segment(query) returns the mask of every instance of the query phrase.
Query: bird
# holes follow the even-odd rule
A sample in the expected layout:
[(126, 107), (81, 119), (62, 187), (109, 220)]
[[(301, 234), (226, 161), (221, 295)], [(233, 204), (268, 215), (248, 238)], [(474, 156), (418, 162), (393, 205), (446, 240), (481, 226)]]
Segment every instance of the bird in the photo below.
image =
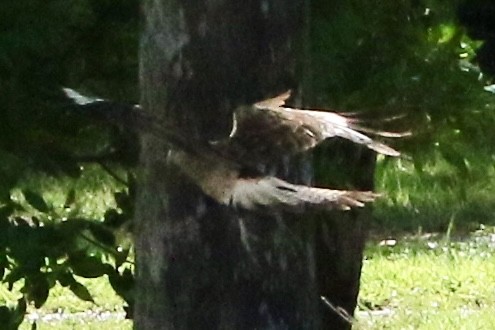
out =
[(308, 151), (330, 138), (339, 137), (364, 146), (376, 152), (388, 156), (397, 157), (401, 154), (394, 149), (370, 137), (364, 133), (385, 137), (400, 137), (405, 134), (373, 130), (361, 125), (358, 120), (338, 113), (325, 110), (311, 110), (288, 107), (284, 105), (291, 95), (290, 90), (277, 96), (251, 104), (241, 105), (235, 108), (232, 113), (232, 128), (228, 136), (215, 141), (191, 141), (190, 137), (184, 137), (180, 132), (148, 114), (137, 104), (127, 104), (99, 98), (85, 96), (70, 88), (63, 88), (66, 97), (83, 110), (107, 122), (120, 125), (141, 132), (150, 132), (165, 140), (169, 148), (168, 160), (184, 174), (208, 196), (219, 204), (237, 209), (252, 211), (279, 209), (295, 212), (301, 212), (309, 209), (338, 210), (346, 211), (356, 207), (362, 207), (367, 203), (374, 201), (381, 195), (372, 191), (342, 190), (294, 184), (280, 178), (265, 173), (255, 166), (259, 163), (270, 163), (282, 158)]

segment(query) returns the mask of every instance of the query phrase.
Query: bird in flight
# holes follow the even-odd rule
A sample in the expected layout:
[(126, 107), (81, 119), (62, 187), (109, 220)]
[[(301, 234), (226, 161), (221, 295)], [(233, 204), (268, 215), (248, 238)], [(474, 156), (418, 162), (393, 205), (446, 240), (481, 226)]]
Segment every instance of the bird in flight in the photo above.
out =
[(388, 146), (369, 137), (366, 133), (386, 137), (399, 137), (405, 134), (376, 131), (359, 125), (357, 120), (334, 112), (315, 110), (304, 110), (285, 106), (285, 102), (290, 96), (290, 92), (250, 105), (239, 106), (233, 111), (232, 128), (229, 136), (219, 140), (206, 142), (192, 141), (145, 112), (139, 105), (124, 104), (104, 99), (87, 97), (70, 88), (63, 88), (64, 94), (77, 105), (92, 115), (96, 114), (106, 122), (120, 124), (128, 128), (143, 132), (151, 132), (166, 140), (170, 148), (169, 159), (207, 195), (218, 203), (240, 209), (253, 210), (268, 208), (281, 208), (295, 212), (310, 208), (348, 210), (354, 207), (361, 207), (377, 198), (379, 194), (369, 191), (339, 190), (293, 184), (276, 177), (264, 174), (255, 165), (260, 162), (266, 164), (286, 156), (310, 150), (325, 140), (334, 137), (340, 137), (362, 145), (381, 154), (397, 157), (400, 153)]

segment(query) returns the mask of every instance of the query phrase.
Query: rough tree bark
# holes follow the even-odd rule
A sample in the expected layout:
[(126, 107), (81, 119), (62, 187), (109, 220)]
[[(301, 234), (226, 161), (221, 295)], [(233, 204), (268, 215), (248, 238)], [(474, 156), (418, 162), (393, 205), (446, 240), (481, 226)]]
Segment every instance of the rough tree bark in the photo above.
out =
[[(137, 286), (135, 312), (135, 329), (309, 329), (349, 327), (329, 314), (319, 298), (321, 294), (352, 313), (359, 284), (362, 247), (359, 242), (349, 253), (339, 253), (349, 247), (347, 233), (355, 234), (357, 220), (341, 228), (340, 214), (335, 214), (335, 221), (314, 222), (308, 217), (295, 217), (283, 214), (257, 215), (237, 214), (212, 202), (174, 168), (167, 166), (165, 144), (154, 136), (143, 136), (142, 175), (136, 211)], [(146, 110), (167, 119), (194, 139), (215, 139), (228, 135), (231, 128), (231, 111), (239, 104), (253, 102), (289, 89), (300, 90), (302, 56), (304, 51), (303, 34), (307, 12), (304, 0), (144, 0), (145, 23), (141, 49), (141, 74), (142, 104)], [(281, 176), (296, 182), (310, 182), (311, 170), (306, 159), (281, 163), (275, 168)]]
[[(320, 214), (316, 220), (315, 245), (316, 251), (316, 277), (320, 295), (328, 300), (333, 306), (342, 312), (323, 306), (322, 323), (322, 329), (350, 329), (352, 320), (346, 316), (352, 316), (357, 304), (364, 248), (371, 216), (371, 208), (367, 208), (344, 213)], [(373, 152), (350, 144), (345, 141), (330, 144), (320, 149), (315, 156), (315, 182), (319, 185), (328, 185), (342, 189), (352, 187), (364, 190), (374, 190), (374, 173), (376, 157)]]

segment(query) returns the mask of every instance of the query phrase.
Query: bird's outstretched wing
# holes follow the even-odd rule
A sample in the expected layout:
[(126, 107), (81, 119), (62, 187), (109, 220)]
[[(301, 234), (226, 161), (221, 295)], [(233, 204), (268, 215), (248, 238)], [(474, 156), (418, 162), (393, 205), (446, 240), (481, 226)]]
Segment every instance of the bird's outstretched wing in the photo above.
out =
[[(149, 117), (136, 105), (123, 104), (102, 99), (86, 97), (70, 89), (64, 89), (64, 93), (88, 114), (106, 122), (143, 132), (154, 132), (166, 140), (173, 149), (169, 155), (169, 160), (173, 163), (209, 196), (221, 204), (249, 210), (280, 207), (293, 212), (303, 210), (305, 206), (314, 208), (346, 210), (355, 207), (362, 207), (365, 203), (374, 201), (379, 195), (369, 191), (358, 191), (336, 190), (291, 184), (283, 180), (262, 174), (247, 176), (241, 175), (244, 165), (251, 163), (242, 159), (244, 157), (253, 157), (265, 148), (270, 153), (275, 147), (282, 154), (289, 154), (309, 149), (330, 136), (340, 136), (365, 145), (377, 151), (392, 155), (399, 155), (396, 151), (371, 139), (355, 130), (351, 121), (335, 113), (303, 110), (282, 107), (286, 99), (290, 96), (289, 92), (274, 98), (239, 108), (234, 113), (234, 128), (230, 137), (220, 143), (203, 143), (191, 141), (155, 118)], [(242, 148), (247, 154), (243, 155), (231, 153), (237, 143), (242, 143)], [(224, 152), (222, 148), (231, 149)]]
[(93, 118), (106, 124), (121, 126), (126, 129), (141, 133), (150, 133), (165, 140), (169, 143), (184, 149), (189, 149), (190, 145), (188, 138), (177, 132), (176, 129), (144, 111), (139, 104), (132, 104), (83, 95), (73, 89), (67, 88), (61, 88), (67, 98), (71, 99), (81, 114)]
[(362, 207), (368, 202), (372, 202), (380, 195), (369, 191), (358, 191), (336, 190), (292, 184), (278, 178), (271, 176), (258, 175), (246, 176), (241, 175), (238, 164), (227, 162), (214, 153), (202, 154), (192, 154), (181, 151), (171, 151), (169, 160), (178, 167), (197, 185), (201, 188), (204, 193), (220, 204), (250, 211), (263, 210), (264, 208), (283, 209), (292, 212), (304, 211), (306, 207), (314, 209), (327, 209), (348, 210), (354, 207)]
[(292, 184), (272, 176), (257, 175), (246, 177), (240, 175), (238, 164), (223, 160), (214, 154), (209, 154), (200, 153), (192, 154), (177, 150), (170, 153), (170, 161), (182, 170), (202, 191), (220, 204), (253, 211), (265, 208), (280, 208), (292, 212), (303, 211), (305, 207), (330, 210), (330, 209), (347, 210), (353, 207), (362, 207), (368, 202), (372, 202), (380, 195), (369, 191), (336, 190)]
[(376, 131), (359, 125), (356, 119), (346, 117), (335, 112), (311, 110), (306, 110), (284, 107), (285, 101), (291, 96), (289, 91), (276, 97), (259, 102), (251, 106), (241, 106), (235, 110), (233, 129), (230, 135), (230, 143), (237, 148), (244, 148), (248, 150), (257, 150), (267, 155), (292, 154), (311, 149), (326, 139), (334, 137), (340, 137), (365, 146), (379, 153), (391, 156), (400, 156), (399, 152), (388, 146), (367, 136), (363, 132), (386, 137), (399, 137), (404, 135), (388, 132)]
[(329, 210), (333, 209), (342, 210), (348, 210), (355, 207), (363, 207), (366, 202), (372, 202), (380, 195), (375, 193), (367, 191), (358, 191), (336, 190), (298, 185), (291, 184), (278, 178), (269, 177), (238, 179), (235, 184), (231, 192), (230, 200), (230, 204), (238, 208), (253, 210), (264, 207), (275, 208), (280, 208), (292, 211), (302, 210), (306, 207), (316, 208)]
[(77, 105), (79, 110), (85, 115), (106, 123), (112, 123), (115, 125), (122, 125), (123, 127), (130, 128), (140, 131), (148, 129), (157, 120), (152, 120), (152, 118), (146, 115), (146, 113), (140, 109), (140, 105), (112, 101), (96, 97), (85, 96), (74, 90), (69, 88), (62, 88), (62, 90), (68, 98), (72, 100)]

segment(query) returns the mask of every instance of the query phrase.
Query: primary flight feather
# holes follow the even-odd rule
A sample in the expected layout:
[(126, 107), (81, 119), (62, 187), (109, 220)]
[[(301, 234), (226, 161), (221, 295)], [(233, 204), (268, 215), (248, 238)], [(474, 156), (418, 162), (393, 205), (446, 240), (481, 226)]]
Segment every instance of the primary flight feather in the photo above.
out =
[[(367, 136), (363, 132), (384, 136), (401, 136), (394, 133), (374, 131), (357, 125), (354, 120), (333, 112), (300, 109), (285, 107), (285, 102), (290, 96), (290, 92), (250, 105), (239, 106), (233, 112), (233, 127), (229, 136), (218, 141), (194, 141), (182, 136), (179, 130), (170, 127), (145, 113), (138, 105), (121, 104), (103, 99), (86, 97), (71, 89), (63, 88), (64, 93), (78, 105), (106, 122), (117, 124), (142, 132), (150, 131), (166, 140), (171, 148), (169, 155), (170, 160), (211, 198), (224, 205), (250, 210), (281, 207), (287, 210), (298, 211), (306, 207), (317, 208), (347, 210), (353, 207), (360, 207), (380, 196), (374, 192), (339, 190), (292, 184), (278, 178), (264, 174), (251, 166), (257, 162), (269, 162), (276, 158), (305, 151), (314, 147), (326, 139), (334, 137), (340, 137), (365, 146), (377, 152), (390, 156), (399, 156), (399, 152)], [(247, 167), (252, 167), (247, 171), (251, 175), (245, 175)]]

